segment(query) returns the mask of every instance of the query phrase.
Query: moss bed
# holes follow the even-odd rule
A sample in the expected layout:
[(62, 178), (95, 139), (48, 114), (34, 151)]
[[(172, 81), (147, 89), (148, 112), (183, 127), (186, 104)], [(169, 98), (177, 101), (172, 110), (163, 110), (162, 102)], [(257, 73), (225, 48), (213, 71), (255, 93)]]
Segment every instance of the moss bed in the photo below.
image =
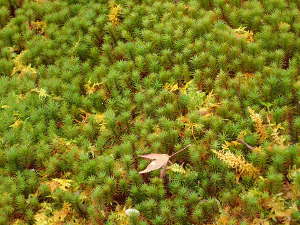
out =
[[(300, 0), (39, 0), (0, 0), (0, 225), (130, 225), (190, 225), (194, 224), (217, 225), (300, 225)], [(173, 155), (167, 164), (152, 171), (142, 171), (152, 162), (141, 155), (156, 154), (156, 163)], [(129, 214), (128, 209), (137, 212)]]

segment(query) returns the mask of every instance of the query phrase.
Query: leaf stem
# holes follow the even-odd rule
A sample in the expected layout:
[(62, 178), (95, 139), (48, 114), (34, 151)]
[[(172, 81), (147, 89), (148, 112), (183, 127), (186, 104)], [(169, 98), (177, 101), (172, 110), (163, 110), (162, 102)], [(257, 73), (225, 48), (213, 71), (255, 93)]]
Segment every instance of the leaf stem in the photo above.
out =
[(192, 145), (190, 144), (188, 145), (182, 149), (172, 154), (169, 158), (171, 158), (177, 154), (183, 151)]
[(248, 144), (242, 139), (237, 139), (238, 143), (239, 141), (240, 143), (245, 145), (248, 149), (252, 150), (256, 147), (254, 147)]

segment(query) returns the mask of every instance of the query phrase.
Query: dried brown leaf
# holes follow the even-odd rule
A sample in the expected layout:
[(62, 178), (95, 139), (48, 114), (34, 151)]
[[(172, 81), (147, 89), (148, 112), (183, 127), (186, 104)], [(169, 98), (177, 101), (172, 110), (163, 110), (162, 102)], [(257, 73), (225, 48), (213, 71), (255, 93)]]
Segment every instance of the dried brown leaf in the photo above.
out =
[(151, 153), (152, 154), (140, 155), (140, 157), (150, 159), (154, 159), (152, 160), (156, 159), (159, 160), (163, 158), (164, 158), (164, 157), (169, 159), (169, 155), (165, 154), (161, 154)]
[(143, 170), (139, 172), (141, 174), (150, 172), (161, 168), (166, 167), (167, 164), (169, 160), (170, 156), (166, 154), (148, 154), (146, 155), (141, 155), (140, 157), (146, 158), (149, 159), (153, 159), (153, 161)]

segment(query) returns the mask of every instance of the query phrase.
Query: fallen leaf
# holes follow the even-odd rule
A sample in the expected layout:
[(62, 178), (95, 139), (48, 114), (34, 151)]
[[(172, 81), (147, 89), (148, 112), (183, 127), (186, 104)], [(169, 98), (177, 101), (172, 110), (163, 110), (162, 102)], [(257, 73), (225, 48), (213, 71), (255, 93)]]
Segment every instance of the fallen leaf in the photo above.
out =
[(148, 159), (152, 159), (153, 161), (143, 170), (139, 172), (141, 174), (146, 173), (162, 168), (166, 167), (167, 164), (169, 160), (170, 156), (166, 154), (148, 154), (146, 155), (141, 155), (140, 157), (146, 158)]

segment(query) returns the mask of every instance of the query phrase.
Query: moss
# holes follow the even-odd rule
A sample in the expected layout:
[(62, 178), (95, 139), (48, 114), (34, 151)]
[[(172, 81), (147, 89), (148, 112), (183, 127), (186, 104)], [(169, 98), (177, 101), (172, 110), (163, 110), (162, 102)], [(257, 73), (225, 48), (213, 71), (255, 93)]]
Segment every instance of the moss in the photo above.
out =
[[(232, 224), (278, 223), (299, 224), (299, 175), (300, 83), (298, 74), (299, 60), (299, 3), (295, 1), (273, 0), (259, 1), (217, 0), (151, 1), (125, 0), (107, 1), (59, 0), (55, 1), (41, 0), (14, 1), (0, 0), (0, 224), (37, 224), (42, 222), (81, 224), (211, 224), (225, 223)], [(174, 163), (161, 178), (158, 170), (145, 174), (139, 174), (149, 163), (138, 156), (150, 153), (170, 154), (190, 146), (170, 160)], [(139, 217), (126, 217), (126, 208), (135, 208), (141, 212)]]

